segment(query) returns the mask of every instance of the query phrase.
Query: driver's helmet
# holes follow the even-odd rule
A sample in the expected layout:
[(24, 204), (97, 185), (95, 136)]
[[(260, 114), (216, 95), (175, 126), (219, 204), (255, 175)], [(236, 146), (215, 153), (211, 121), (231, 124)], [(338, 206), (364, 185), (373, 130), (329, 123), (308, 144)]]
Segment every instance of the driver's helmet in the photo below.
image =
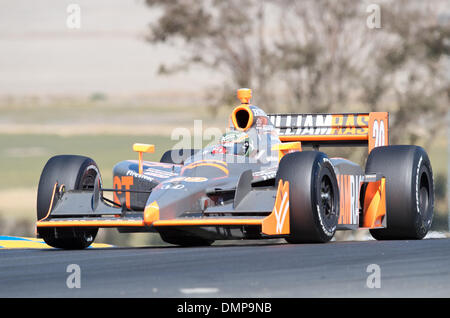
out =
[(252, 151), (254, 150), (253, 143), (247, 133), (239, 131), (234, 131), (234, 130), (224, 134), (221, 139), (220, 144), (215, 147), (212, 152), (215, 153), (220, 153), (236, 155), (245, 156), (249, 156)]

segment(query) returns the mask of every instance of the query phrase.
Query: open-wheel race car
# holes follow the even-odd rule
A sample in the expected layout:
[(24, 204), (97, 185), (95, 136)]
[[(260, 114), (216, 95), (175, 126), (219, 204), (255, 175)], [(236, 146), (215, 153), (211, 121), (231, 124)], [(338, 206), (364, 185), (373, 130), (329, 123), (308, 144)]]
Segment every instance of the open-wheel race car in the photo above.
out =
[[(392, 239), (421, 239), (427, 234), (433, 219), (434, 191), (432, 168), (427, 154), (422, 147), (407, 145), (388, 145), (388, 112), (330, 114), (267, 114), (260, 108), (250, 104), (251, 93), (250, 89), (240, 89), (237, 94), (242, 103), (231, 112), (229, 127), (218, 143), (202, 149), (174, 149), (166, 151), (159, 162), (143, 161), (143, 153), (154, 153), (154, 145), (134, 144), (133, 148), (139, 155), (139, 160), (128, 160), (117, 163), (113, 170), (113, 188), (105, 188), (95, 161), (87, 157), (74, 155), (59, 155), (51, 158), (44, 167), (39, 183), (37, 202), (37, 234), (53, 247), (68, 249), (80, 249), (88, 247), (94, 240), (99, 228), (116, 228), (121, 232), (157, 232), (165, 242), (183, 246), (211, 245), (215, 240), (284, 238), (289, 243), (329, 242), (337, 230), (369, 229), (373, 237), (379, 240)], [(318, 148), (328, 146), (367, 146), (369, 153), (365, 168), (343, 158), (330, 158)], [(113, 198), (104, 197), (105, 192), (113, 192)]]

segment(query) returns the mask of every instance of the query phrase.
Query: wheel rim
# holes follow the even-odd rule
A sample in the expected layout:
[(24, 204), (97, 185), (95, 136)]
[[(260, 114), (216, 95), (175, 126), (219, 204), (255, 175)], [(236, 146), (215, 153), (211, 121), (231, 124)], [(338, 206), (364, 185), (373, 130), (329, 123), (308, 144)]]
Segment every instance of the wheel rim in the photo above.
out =
[(332, 181), (328, 175), (323, 175), (320, 186), (320, 190), (319, 203), (321, 218), (325, 226), (329, 229), (334, 227), (335, 223), (336, 213), (334, 195), (334, 191)]
[(94, 188), (95, 179), (96, 179), (98, 172), (94, 169), (91, 168), (91, 169), (86, 170), (82, 177), (80, 181), (79, 188), (82, 190), (93, 190)]
[[(86, 169), (86, 170), (83, 174), (79, 184), (79, 189), (84, 190), (93, 191), (94, 189), (95, 181), (97, 177), (98, 173), (97, 169), (96, 169), (91, 166)], [(89, 246), (92, 241), (93, 241), (97, 230), (93, 229), (74, 229), (78, 236), (82, 238)]]
[(430, 211), (429, 207), (430, 205), (430, 192), (428, 178), (427, 173), (423, 172), (420, 179), (419, 190), (419, 196), (418, 200), (419, 204), (419, 210), (423, 220), (426, 221), (428, 220)]

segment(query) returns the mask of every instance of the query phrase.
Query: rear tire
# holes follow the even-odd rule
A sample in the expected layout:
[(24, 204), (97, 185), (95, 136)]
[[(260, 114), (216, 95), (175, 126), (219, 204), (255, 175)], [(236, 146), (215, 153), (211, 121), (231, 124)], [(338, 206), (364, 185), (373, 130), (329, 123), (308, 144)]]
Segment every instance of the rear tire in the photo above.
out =
[[(66, 190), (93, 190), (96, 177), (99, 173), (98, 167), (94, 161), (88, 157), (72, 155), (59, 155), (51, 158), (45, 166), (41, 175), (38, 188), (37, 205), (37, 219), (42, 220), (47, 216), (49, 209), (54, 186), (57, 181), (60, 186), (63, 184)], [(83, 249), (92, 244), (98, 232), (98, 228), (88, 228), (84, 229), (76, 228), (38, 228), (38, 235), (49, 245), (53, 247), (67, 249)]]
[(432, 222), (434, 206), (434, 189), (432, 169), (430, 161), (426, 152), (423, 148), (417, 146), (401, 145), (389, 146), (378, 147), (372, 150), (368, 158), (366, 166), (366, 174), (378, 173), (386, 176), (386, 192), (387, 228), (370, 230), (371, 235), (378, 240), (405, 239), (422, 239), (430, 229)]
[(280, 162), (276, 178), (276, 184), (278, 185), (279, 180), (289, 181), (289, 197), (290, 235), (285, 240), (290, 243), (322, 243), (330, 241), (333, 237), (335, 233), (339, 217), (339, 191), (336, 176), (332, 165), (325, 153), (314, 151), (304, 151), (302, 152), (296, 152), (285, 155)]

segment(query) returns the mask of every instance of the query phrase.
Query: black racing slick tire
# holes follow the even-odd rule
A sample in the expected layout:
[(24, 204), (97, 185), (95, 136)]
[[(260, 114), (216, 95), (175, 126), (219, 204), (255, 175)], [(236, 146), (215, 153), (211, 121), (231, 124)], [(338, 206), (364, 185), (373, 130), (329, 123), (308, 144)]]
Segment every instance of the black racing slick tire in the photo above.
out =
[[(88, 157), (73, 155), (59, 155), (53, 157), (48, 161), (43, 170), (39, 182), (37, 200), (37, 219), (41, 220), (47, 217), (49, 210), (54, 186), (57, 181), (59, 186), (64, 185), (65, 190), (93, 190), (96, 178), (99, 173), (98, 167), (94, 161)], [(67, 227), (68, 228), (38, 228), (38, 235), (49, 245), (56, 248), (71, 249), (83, 249), (92, 244), (98, 232), (98, 228), (88, 228), (84, 229)], [(99, 175), (100, 183), (101, 179)]]
[(183, 164), (186, 159), (194, 155), (197, 151), (196, 149), (172, 149), (174, 150), (169, 150), (165, 152), (162, 156), (160, 160), (161, 163), (179, 164)]
[(339, 190), (335, 173), (332, 164), (328, 158), (324, 153), (316, 151), (305, 151), (301, 152), (296, 152), (285, 155), (280, 162), (276, 178), (276, 186), (280, 180), (289, 181), (289, 200), (290, 234), (285, 240), (290, 243), (324, 243), (330, 241), (333, 237), (335, 233), (339, 217)]
[(426, 235), (430, 228), (432, 223), (434, 206), (434, 186), (432, 168), (429, 158), (425, 150), (419, 146), (401, 145), (374, 147), (369, 156), (366, 165), (366, 174), (380, 174), (386, 177), (386, 207), (387, 227), (382, 229), (374, 229), (370, 230), (371, 235), (378, 240), (413, 239), (422, 239)]

